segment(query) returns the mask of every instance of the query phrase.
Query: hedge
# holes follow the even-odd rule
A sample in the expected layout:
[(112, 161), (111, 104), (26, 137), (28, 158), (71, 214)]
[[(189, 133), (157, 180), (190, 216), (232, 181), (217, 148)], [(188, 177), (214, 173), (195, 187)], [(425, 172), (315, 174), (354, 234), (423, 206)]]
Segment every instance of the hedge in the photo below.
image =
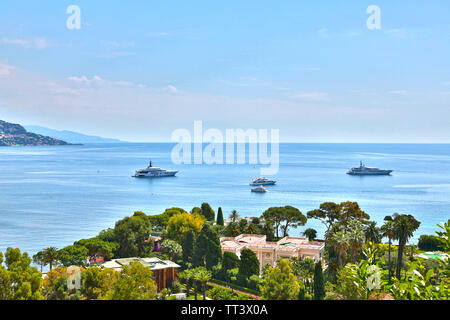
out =
[(215, 283), (223, 286), (232, 288), (236, 290), (248, 293), (255, 294), (253, 295), (259, 296), (260, 294), (261, 293), (257, 290), (252, 289), (243, 287), (238, 285), (227, 282), (220, 280), (214, 278), (210, 280), (211, 283)]
[(436, 236), (430, 235), (421, 235), (418, 242), (418, 246), (420, 250), (429, 251), (443, 251), (445, 250), (441, 247), (441, 243), (440, 240)]

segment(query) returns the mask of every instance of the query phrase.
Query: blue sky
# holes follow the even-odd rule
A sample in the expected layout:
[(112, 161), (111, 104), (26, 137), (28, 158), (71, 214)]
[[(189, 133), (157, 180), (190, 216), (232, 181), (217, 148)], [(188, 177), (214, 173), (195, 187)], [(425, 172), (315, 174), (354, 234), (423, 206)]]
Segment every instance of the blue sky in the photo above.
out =
[[(450, 142), (450, 3), (446, 1), (324, 1), (131, 1), (52, 1), (32, 2), (19, 0), (0, 3), (0, 119), (26, 124), (34, 124), (135, 141), (169, 141), (171, 132), (179, 127), (192, 130), (193, 120), (203, 120), (207, 128), (279, 128), (281, 141), (319, 142)], [(81, 8), (81, 30), (66, 29), (67, 7), (73, 4)], [(381, 8), (381, 30), (369, 30), (365, 24), (369, 16), (365, 11), (370, 4)]]

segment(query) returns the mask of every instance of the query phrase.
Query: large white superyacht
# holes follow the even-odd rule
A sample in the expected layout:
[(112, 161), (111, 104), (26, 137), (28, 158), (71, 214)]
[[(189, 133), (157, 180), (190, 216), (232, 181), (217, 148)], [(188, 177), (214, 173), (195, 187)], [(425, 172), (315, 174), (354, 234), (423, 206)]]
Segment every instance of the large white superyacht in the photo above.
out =
[(178, 171), (176, 170), (168, 170), (158, 167), (153, 167), (152, 163), (151, 159), (149, 165), (146, 169), (138, 169), (132, 177), (138, 178), (149, 177), (162, 177), (175, 176)]
[(380, 169), (378, 168), (365, 166), (361, 161), (359, 167), (354, 167), (350, 169), (347, 173), (347, 174), (352, 175), (390, 175), (393, 170)]

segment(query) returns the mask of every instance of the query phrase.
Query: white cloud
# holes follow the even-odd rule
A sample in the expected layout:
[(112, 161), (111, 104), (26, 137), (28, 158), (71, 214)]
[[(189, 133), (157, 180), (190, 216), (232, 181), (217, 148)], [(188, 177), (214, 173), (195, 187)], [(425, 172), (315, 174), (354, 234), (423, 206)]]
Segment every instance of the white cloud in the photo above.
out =
[(400, 95), (404, 95), (403, 96), (408, 94), (408, 91), (406, 90), (392, 90), (387, 92), (390, 94)]
[(89, 85), (95, 83), (100, 83), (103, 81), (101, 77), (96, 75), (94, 75), (92, 79), (90, 79), (86, 76), (84, 75), (80, 77), (74, 76), (69, 77), (68, 80), (78, 84)]
[(22, 47), (26, 49), (35, 48), (33, 49), (41, 50), (46, 48), (50, 46), (50, 42), (46, 38), (42, 37), (36, 37), (32, 39), (15, 39), (3, 38), (3, 43), (11, 45), (17, 45)]
[(0, 63), (0, 76), (9, 76), (15, 68), (14, 66), (9, 65)]
[(328, 94), (323, 92), (312, 91), (310, 92), (300, 92), (292, 94), (291, 95), (292, 98), (296, 98), (309, 100), (318, 101), (329, 101)]
[(168, 85), (167, 88), (170, 92), (175, 93), (179, 92), (178, 91), (178, 89), (174, 86), (172, 85)]

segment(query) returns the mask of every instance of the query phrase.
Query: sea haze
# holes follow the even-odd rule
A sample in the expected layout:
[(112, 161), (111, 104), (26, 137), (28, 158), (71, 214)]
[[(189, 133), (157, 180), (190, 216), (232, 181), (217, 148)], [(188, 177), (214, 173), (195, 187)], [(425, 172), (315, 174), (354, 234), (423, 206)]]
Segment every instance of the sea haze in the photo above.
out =
[[(271, 191), (263, 195), (250, 192), (249, 180), (259, 175), (260, 165), (173, 165), (170, 156), (173, 144), (127, 144), (88, 144), (81, 146), (32, 147), (0, 147), (0, 250), (4, 251), (8, 247), (18, 247), (32, 254), (48, 246), (64, 247), (80, 239), (96, 236), (102, 229), (113, 227), (116, 221), (139, 210), (149, 214), (159, 214), (169, 207), (181, 207), (187, 210), (208, 201), (216, 211), (220, 205), (226, 216), (235, 208), (241, 216), (260, 216), (268, 207), (289, 205), (297, 207), (304, 213), (319, 206), (323, 202), (357, 201), (363, 209), (380, 225), (384, 217), (396, 212), (413, 214), (422, 224), (413, 239), (414, 243), (421, 234), (432, 234), (439, 228), (435, 225), (450, 218), (450, 145), (429, 144), (280, 144), (280, 170), (275, 177), (277, 185), (267, 187)], [(131, 177), (135, 170), (147, 166), (149, 158), (157, 166), (180, 171), (177, 177), (149, 179), (136, 179)], [(391, 176), (379, 176), (361, 177), (345, 175), (349, 167), (359, 165), (360, 159), (370, 166), (396, 170)], [(318, 221), (310, 220), (305, 227), (290, 231), (290, 235), (300, 235), (301, 231), (309, 227), (317, 229), (321, 238), (325, 227)]]

